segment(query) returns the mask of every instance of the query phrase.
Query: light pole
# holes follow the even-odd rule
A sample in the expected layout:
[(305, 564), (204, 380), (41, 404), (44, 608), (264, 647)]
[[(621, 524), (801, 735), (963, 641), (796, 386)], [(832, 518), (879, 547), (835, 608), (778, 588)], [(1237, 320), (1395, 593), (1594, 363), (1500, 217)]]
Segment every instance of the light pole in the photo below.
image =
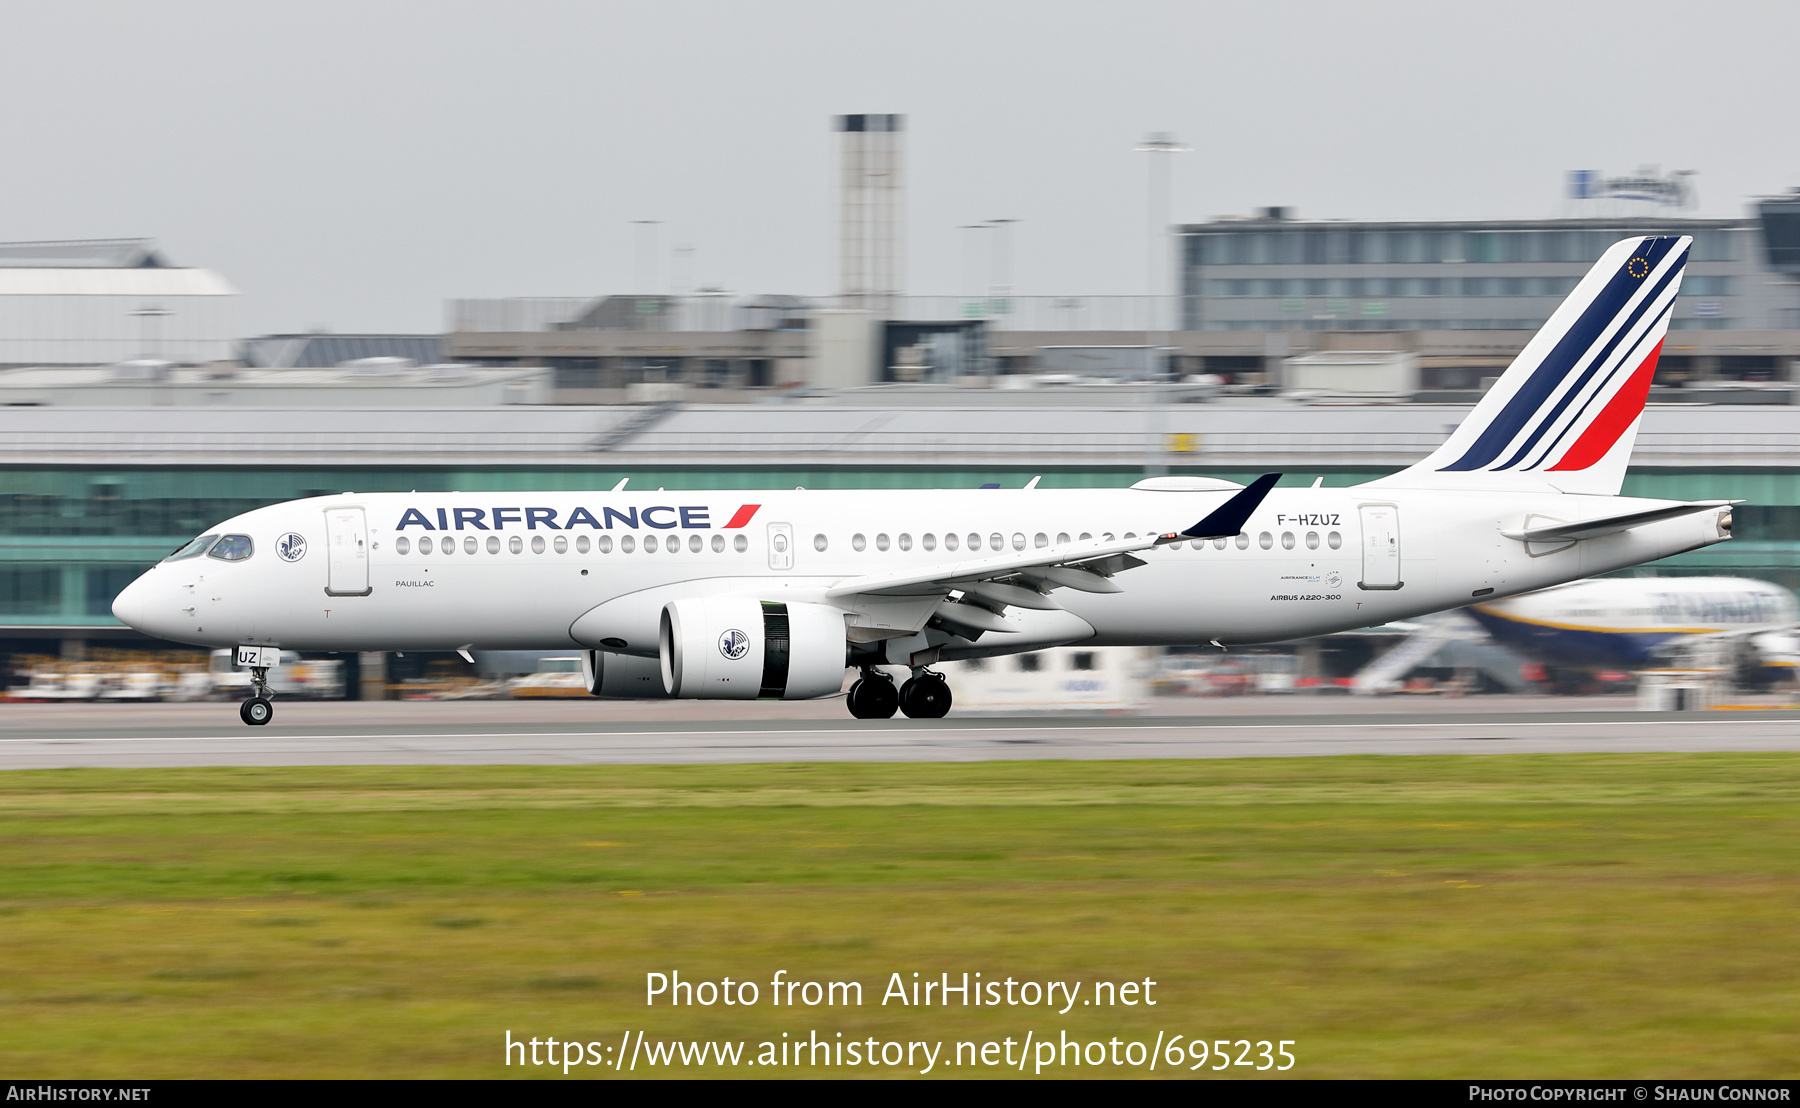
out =
[(985, 221), (995, 234), (991, 243), (993, 256), (989, 287), (990, 314), (1011, 314), (1011, 242), (1010, 227), (1021, 220), (1008, 218), (1000, 218)]
[(1170, 169), (1167, 155), (1192, 149), (1180, 143), (1170, 133), (1158, 132), (1147, 136), (1133, 151), (1149, 153), (1147, 211), (1149, 223), (1147, 241), (1146, 347), (1150, 373), (1145, 472), (1149, 475), (1161, 475), (1167, 471), (1160, 383), (1158, 317), (1159, 277), (1165, 254), (1163, 247), (1168, 232), (1169, 182)]
[[(974, 305), (974, 301), (980, 296), (983, 283), (976, 281), (974, 275), (978, 241), (973, 233), (988, 229), (985, 223), (973, 223), (958, 226), (963, 233), (963, 294), (966, 300), (963, 310), (966, 316)], [(981, 314), (986, 314), (984, 307)]]
[(652, 293), (655, 282), (655, 251), (656, 235), (655, 228), (661, 225), (662, 220), (634, 220), (630, 223), (637, 228), (636, 238), (637, 258), (636, 294), (641, 295)]

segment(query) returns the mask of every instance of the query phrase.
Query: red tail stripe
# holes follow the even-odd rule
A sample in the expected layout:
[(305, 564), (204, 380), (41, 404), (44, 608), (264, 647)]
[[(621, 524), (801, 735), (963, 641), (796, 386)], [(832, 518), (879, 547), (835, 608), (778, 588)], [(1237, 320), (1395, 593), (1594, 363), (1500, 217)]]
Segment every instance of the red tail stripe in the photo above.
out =
[(1566, 453), (1550, 471), (1584, 470), (1605, 457), (1626, 430), (1642, 413), (1663, 343), (1659, 341), (1645, 359)]
[(760, 504), (745, 504), (740, 507), (723, 529), (731, 529), (740, 528), (748, 524), (751, 519), (761, 506)]

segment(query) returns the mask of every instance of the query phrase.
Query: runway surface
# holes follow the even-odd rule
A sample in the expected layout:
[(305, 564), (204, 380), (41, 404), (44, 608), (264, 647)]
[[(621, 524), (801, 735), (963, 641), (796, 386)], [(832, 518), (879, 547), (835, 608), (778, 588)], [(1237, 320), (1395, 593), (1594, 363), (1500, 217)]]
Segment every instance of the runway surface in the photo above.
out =
[(1430, 702), (1285, 700), (1157, 703), (1158, 714), (1095, 716), (1052, 714), (917, 721), (854, 721), (836, 701), (802, 705), (656, 703), (617, 705), (592, 702), (280, 703), (275, 723), (260, 729), (240, 724), (233, 704), (145, 705), (0, 705), (0, 769), (75, 767), (705, 763), (809, 761), (969, 761), (1007, 759), (1227, 758), (1285, 756), (1606, 752), (1800, 751), (1800, 710), (1769, 710), (1660, 714), (1633, 712), (1622, 699), (1485, 698)]

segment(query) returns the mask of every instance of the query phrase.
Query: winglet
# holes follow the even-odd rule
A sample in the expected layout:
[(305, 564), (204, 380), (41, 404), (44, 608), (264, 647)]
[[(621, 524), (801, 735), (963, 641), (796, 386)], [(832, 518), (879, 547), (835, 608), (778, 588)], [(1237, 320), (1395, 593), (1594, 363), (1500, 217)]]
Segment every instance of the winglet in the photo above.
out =
[(1236, 536), (1244, 525), (1282, 475), (1278, 473), (1269, 473), (1261, 476), (1199, 522), (1180, 533), (1183, 537), (1207, 539)]

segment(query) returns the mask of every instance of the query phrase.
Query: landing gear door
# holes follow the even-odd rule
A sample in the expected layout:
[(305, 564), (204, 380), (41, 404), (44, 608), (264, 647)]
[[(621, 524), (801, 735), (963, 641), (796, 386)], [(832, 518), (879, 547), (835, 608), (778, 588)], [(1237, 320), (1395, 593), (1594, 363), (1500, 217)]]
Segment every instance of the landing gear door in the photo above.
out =
[(334, 596), (368, 596), (371, 591), (369, 572), (368, 537), (364, 510), (360, 507), (326, 509), (329, 578), (325, 593)]
[(773, 570), (792, 570), (794, 563), (793, 536), (791, 524), (785, 523), (769, 523), (768, 528), (768, 549), (769, 567)]
[(1400, 542), (1397, 507), (1393, 505), (1370, 504), (1359, 507), (1362, 538), (1362, 576), (1359, 587), (1365, 590), (1399, 590), (1402, 586), (1400, 563)]

